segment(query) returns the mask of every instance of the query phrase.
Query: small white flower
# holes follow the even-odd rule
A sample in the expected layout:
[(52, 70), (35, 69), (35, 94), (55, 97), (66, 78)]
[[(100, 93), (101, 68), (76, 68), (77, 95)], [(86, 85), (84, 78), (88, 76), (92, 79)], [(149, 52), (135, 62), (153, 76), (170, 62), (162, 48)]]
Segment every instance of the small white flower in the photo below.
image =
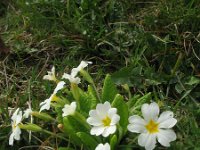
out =
[(103, 144), (98, 144), (96, 148), (94, 149), (97, 150), (110, 150), (110, 145), (107, 143)]
[(49, 80), (54, 81), (56, 82), (57, 80), (55, 74), (55, 67), (53, 66), (51, 70), (52, 71), (47, 71), (48, 75), (46, 75), (42, 78), (45, 80)]
[(20, 140), (21, 129), (20, 129), (18, 125), (21, 123), (22, 119), (22, 111), (19, 111), (19, 107), (13, 114), (11, 118), (12, 122), (11, 120), (12, 130), (12, 132), (9, 138), (9, 145), (13, 145), (14, 141), (14, 139), (16, 140)]
[(53, 94), (49, 97), (51, 98), (46, 99), (45, 101), (40, 103), (40, 108), (41, 106), (40, 111), (40, 112), (46, 109), (47, 110), (51, 109), (50, 108), (51, 101), (58, 99), (57, 98), (56, 93), (61, 89), (64, 87), (65, 83), (64, 81), (61, 81), (57, 84), (56, 89), (55, 87)]
[(97, 104), (96, 109), (97, 110), (91, 110), (89, 113), (90, 117), (88, 119), (87, 117), (87, 122), (91, 125), (93, 126), (90, 132), (92, 136), (93, 135), (94, 135), (98, 136), (102, 134), (104, 138), (108, 136), (116, 131), (116, 125), (119, 121), (120, 120), (120, 116), (117, 113), (117, 109), (115, 108), (111, 108), (111, 106), (109, 102), (105, 102), (104, 104)]
[(156, 144), (156, 138), (160, 144), (166, 147), (170, 147), (170, 142), (176, 140), (176, 136), (175, 132), (171, 129), (177, 122), (178, 121), (174, 118), (174, 116), (173, 112), (169, 111), (164, 111), (166, 112), (161, 113), (160, 117), (158, 117), (159, 113), (159, 107), (157, 103), (154, 102), (150, 104), (143, 104), (141, 109), (144, 119), (139, 116), (135, 115), (129, 117), (129, 123), (128, 127), (127, 127), (129, 131), (137, 133), (141, 133), (138, 138), (138, 144), (143, 147), (147, 150), (152, 150), (155, 148)]
[(81, 69), (83, 69), (89, 65), (87, 64), (92, 64), (92, 62), (90, 61), (81, 61), (81, 62), (78, 67), (74, 68), (71, 70), (71, 74), (64, 73), (62, 77), (62, 78), (67, 79), (72, 83), (79, 84), (81, 80), (80, 79), (79, 77), (76, 77), (79, 71), (81, 71)]
[(77, 107), (76, 102), (72, 102), (70, 105), (66, 104), (65, 105), (63, 109), (62, 108), (63, 113), (62, 116), (64, 117), (69, 115), (73, 115), (75, 113), (76, 107)]

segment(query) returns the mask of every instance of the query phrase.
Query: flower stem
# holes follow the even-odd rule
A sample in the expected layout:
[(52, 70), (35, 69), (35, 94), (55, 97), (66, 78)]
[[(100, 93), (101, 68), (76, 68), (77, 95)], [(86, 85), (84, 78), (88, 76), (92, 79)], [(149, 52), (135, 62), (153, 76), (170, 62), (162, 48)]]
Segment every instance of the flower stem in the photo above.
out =
[(42, 129), (44, 130), (41, 131), (45, 133), (53, 136), (64, 140), (68, 142), (70, 141), (62, 136), (56, 134), (47, 130)]

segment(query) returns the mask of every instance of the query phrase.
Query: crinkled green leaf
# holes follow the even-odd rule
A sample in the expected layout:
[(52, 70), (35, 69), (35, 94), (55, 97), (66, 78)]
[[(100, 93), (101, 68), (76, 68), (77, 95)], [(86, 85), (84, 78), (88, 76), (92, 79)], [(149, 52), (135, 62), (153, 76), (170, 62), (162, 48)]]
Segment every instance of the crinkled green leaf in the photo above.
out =
[(96, 138), (91, 136), (91, 135), (84, 132), (80, 132), (76, 133), (79, 138), (80, 138), (84, 145), (85, 146), (92, 150), (96, 149), (95, 148), (98, 144), (98, 142), (94, 139)]
[(114, 99), (116, 95), (117, 93), (118, 95), (118, 91), (116, 87), (116, 86), (112, 80), (110, 75), (108, 74), (107, 74), (105, 79), (104, 82), (102, 93), (102, 102), (108, 101), (112, 103), (112, 102)]
[(122, 127), (123, 131), (123, 135), (127, 130), (128, 120), (129, 114), (128, 107), (125, 101), (124, 102), (124, 98), (119, 94), (118, 93), (114, 99), (113, 104), (112, 102), (112, 107), (117, 108), (117, 114), (119, 114), (120, 118), (119, 125)]

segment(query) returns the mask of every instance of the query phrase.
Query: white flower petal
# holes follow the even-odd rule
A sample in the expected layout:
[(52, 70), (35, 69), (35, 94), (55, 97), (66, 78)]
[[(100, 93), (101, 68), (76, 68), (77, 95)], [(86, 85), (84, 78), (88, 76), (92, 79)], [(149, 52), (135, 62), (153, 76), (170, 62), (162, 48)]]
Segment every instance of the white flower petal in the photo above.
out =
[(159, 107), (157, 103), (154, 102), (150, 104), (143, 104), (141, 110), (142, 108), (142, 113), (145, 120), (145, 121), (149, 122), (148, 121), (152, 120), (156, 121), (158, 117), (159, 111)]
[(117, 113), (117, 109), (115, 108), (110, 108), (108, 111), (108, 115), (111, 119), (113, 116), (114, 115)]
[(151, 118), (150, 117), (149, 104), (145, 104), (147, 103), (143, 104), (141, 108), (142, 114), (146, 122), (147, 121), (148, 122)]
[(40, 103), (41, 109), (40, 107), (40, 112), (46, 109), (47, 110), (51, 109), (50, 108), (51, 100), (50, 98), (48, 99), (47, 99), (43, 102)]
[(120, 116), (116, 114), (114, 114), (111, 119), (111, 121), (110, 125), (114, 125), (118, 123), (120, 119)]
[(178, 121), (174, 118), (172, 117), (174, 116), (173, 112), (169, 111), (164, 111), (166, 112), (163, 112), (160, 116), (157, 121), (159, 124), (159, 128), (172, 128), (177, 122)]
[(76, 102), (72, 102), (70, 105), (66, 104), (65, 105), (63, 109), (62, 110), (63, 112), (62, 116), (64, 117), (69, 115), (73, 115), (75, 113), (76, 107)]
[(98, 146), (94, 149), (97, 150), (110, 150), (110, 145), (107, 143), (103, 144), (105, 145), (101, 144), (97, 145)]
[(31, 115), (32, 111), (32, 110), (33, 109), (29, 108), (25, 110), (24, 113), (23, 117), (26, 118), (27, 118)]
[(15, 127), (13, 134), (14, 132), (14, 139), (16, 140), (20, 140), (21, 129), (17, 126), (18, 127)]
[(53, 66), (51, 70), (52, 71), (47, 71), (48, 75), (46, 75), (42, 78), (45, 80), (49, 80), (56, 81), (55, 72), (55, 67)]
[(76, 69), (78, 68), (73, 68), (71, 71), (71, 76), (74, 77), (77, 75), (80, 70)]
[(115, 133), (116, 129), (116, 125), (112, 125), (114, 126), (109, 126), (105, 128), (102, 134), (103, 137), (106, 137), (110, 135), (111, 134)]
[(62, 77), (62, 79), (66, 79), (70, 80), (71, 79), (71, 75), (66, 73), (64, 73)]
[(174, 118), (169, 118), (171, 119), (168, 119), (164, 121), (159, 124), (159, 128), (172, 128), (177, 122), (178, 121)]
[(129, 124), (127, 127), (127, 128), (130, 132), (139, 133), (144, 133), (146, 131), (145, 126), (138, 124)]
[(148, 138), (145, 145), (145, 149), (148, 150), (153, 150), (155, 148), (156, 144), (156, 134), (149, 134)]
[(145, 120), (141, 118), (141, 117), (137, 115), (132, 115), (134, 116), (130, 116), (129, 119), (128, 119), (130, 124), (138, 124), (144, 126), (146, 124)]
[(11, 118), (12, 120), (16, 120), (17, 114), (18, 116), (19, 108), (17, 108), (13, 114)]
[(67, 79), (72, 83), (79, 84), (81, 80), (80, 79), (79, 77), (75, 77), (74, 75), (71, 75), (64, 73), (65, 74), (61, 77)]
[(96, 109), (98, 115), (103, 117), (102, 120), (108, 113), (108, 112), (111, 107), (110, 103), (107, 101), (103, 104), (97, 104)]
[(145, 147), (146, 150), (153, 150), (155, 148), (156, 144), (156, 134), (153, 134), (143, 133), (139, 135), (138, 140), (138, 144), (143, 147)]
[(65, 83), (64, 81), (60, 81), (57, 85), (55, 89), (54, 90), (53, 94), (55, 94), (61, 89), (64, 87)]
[(93, 117), (89, 117), (88, 119), (87, 117), (87, 122), (91, 125), (95, 126), (99, 126), (103, 125), (102, 121), (98, 119)]
[(157, 133), (157, 138), (159, 143), (164, 146), (167, 147), (171, 146), (170, 145), (170, 142), (176, 140), (176, 135), (174, 131), (169, 129), (170, 130), (163, 130), (161, 128), (159, 133)]
[(14, 141), (14, 133), (11, 133), (11, 134), (9, 138), (9, 145), (13, 145)]
[(91, 135), (96, 135), (97, 136), (101, 135), (104, 131), (105, 127), (103, 126), (96, 126), (92, 127), (92, 128), (90, 132)]
[(22, 120), (22, 111), (19, 111), (18, 115), (16, 117), (15, 124), (18, 125)]
[(83, 69), (89, 65), (87, 64), (92, 64), (92, 62), (90, 61), (81, 61), (81, 62), (77, 68), (78, 72), (79, 71), (82, 69)]

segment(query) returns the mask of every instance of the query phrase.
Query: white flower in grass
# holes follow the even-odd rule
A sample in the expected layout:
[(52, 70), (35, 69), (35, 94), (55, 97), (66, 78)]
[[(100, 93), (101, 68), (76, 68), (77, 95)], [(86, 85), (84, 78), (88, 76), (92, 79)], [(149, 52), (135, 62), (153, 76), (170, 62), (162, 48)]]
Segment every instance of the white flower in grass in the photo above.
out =
[(20, 129), (18, 125), (21, 123), (22, 119), (22, 111), (19, 111), (19, 107), (13, 114), (11, 118), (12, 132), (9, 138), (9, 145), (13, 145), (14, 141), (14, 139), (16, 140), (20, 140), (21, 129)]
[(110, 150), (111, 149), (109, 144), (107, 143), (103, 144), (98, 144), (96, 148), (94, 149), (97, 150)]
[(147, 150), (152, 150), (155, 148), (156, 144), (156, 138), (160, 144), (166, 147), (170, 147), (170, 142), (176, 140), (176, 136), (175, 132), (171, 129), (177, 122), (178, 121), (174, 118), (174, 116), (173, 112), (169, 111), (167, 111), (163, 112), (158, 118), (159, 112), (159, 107), (157, 103), (154, 102), (150, 104), (143, 104), (141, 109), (144, 119), (139, 116), (135, 115), (129, 117), (129, 121), (128, 130), (132, 132), (139, 133), (141, 133), (138, 138), (138, 144), (143, 147)]
[(76, 77), (79, 71), (81, 71), (81, 69), (83, 69), (89, 65), (87, 64), (92, 64), (92, 62), (90, 61), (81, 61), (81, 62), (78, 67), (74, 68), (71, 70), (71, 74), (64, 73), (62, 77), (62, 78), (67, 79), (72, 83), (79, 84), (81, 80), (80, 79), (79, 77)]
[(64, 117), (69, 115), (73, 115), (75, 113), (76, 107), (77, 107), (76, 102), (72, 102), (70, 105), (66, 104), (65, 105), (63, 109), (62, 108), (63, 113), (62, 116)]
[(46, 75), (42, 78), (45, 80), (49, 80), (57, 82), (57, 80), (55, 74), (55, 67), (53, 66), (51, 70), (52, 71), (47, 71), (48, 75)]
[(104, 104), (97, 104), (96, 109), (97, 110), (91, 110), (89, 113), (90, 117), (88, 119), (87, 117), (87, 122), (91, 125), (93, 126), (90, 132), (92, 136), (93, 135), (94, 135), (98, 136), (102, 134), (103, 137), (106, 137), (112, 134), (116, 131), (116, 125), (119, 121), (120, 120), (120, 116), (117, 113), (117, 109), (115, 108), (111, 108), (111, 106), (109, 102), (105, 102)]
[(40, 108), (41, 106), (40, 111), (40, 112), (46, 109), (47, 110), (51, 109), (50, 108), (51, 101), (56, 101), (56, 100), (58, 97), (56, 95), (57, 92), (64, 87), (65, 83), (64, 81), (60, 81), (57, 85), (55, 89), (54, 90), (53, 94), (49, 97), (51, 98), (46, 99), (45, 101), (40, 103)]

